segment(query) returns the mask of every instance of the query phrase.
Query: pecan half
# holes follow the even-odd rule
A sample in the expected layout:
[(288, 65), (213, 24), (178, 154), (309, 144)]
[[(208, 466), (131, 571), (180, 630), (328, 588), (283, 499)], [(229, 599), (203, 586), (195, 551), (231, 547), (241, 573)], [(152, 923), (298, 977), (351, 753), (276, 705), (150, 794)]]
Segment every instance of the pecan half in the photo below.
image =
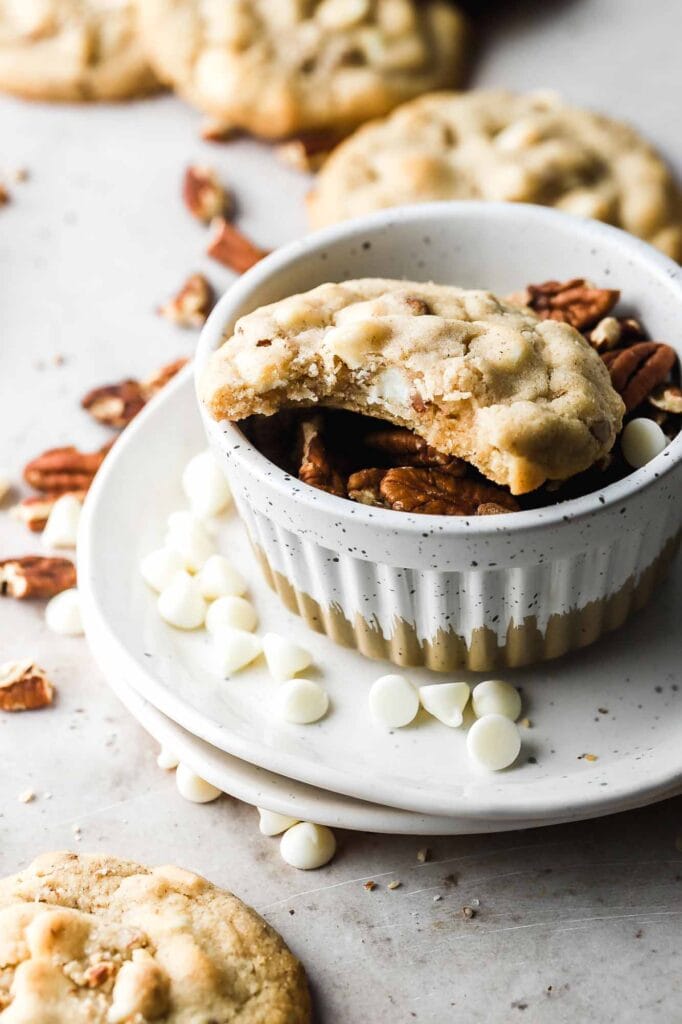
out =
[(52, 702), (54, 689), (45, 672), (30, 659), (25, 659), (20, 661), (13, 661), (0, 665), (0, 710), (12, 712), (37, 709), (47, 706)]
[(50, 598), (62, 591), (76, 586), (76, 567), (70, 560), (60, 557), (50, 557), (38, 555), (29, 555), (0, 561), (0, 593), (20, 599), (31, 598)]
[(344, 479), (334, 466), (326, 450), (322, 437), (321, 417), (314, 417), (301, 423), (302, 453), (298, 476), (303, 482), (332, 494), (342, 497), (346, 497), (346, 487)]
[(664, 384), (655, 388), (648, 396), (648, 402), (657, 409), (669, 414), (678, 414), (682, 415), (682, 388), (676, 385), (668, 384)]
[(427, 444), (425, 440), (408, 429), (396, 427), (367, 433), (363, 441), (368, 447), (382, 452), (394, 458), (396, 465), (424, 466), (446, 469), (450, 474), (464, 476), (467, 470), (467, 464), (462, 460), (450, 455), (443, 454)]
[(218, 216), (229, 216), (233, 209), (233, 200), (230, 192), (223, 186), (214, 170), (206, 165), (190, 165), (185, 172), (182, 191), (184, 203), (190, 213), (199, 220), (206, 223)]
[(157, 313), (178, 326), (190, 328), (203, 326), (215, 302), (214, 291), (210, 283), (204, 275), (198, 273), (192, 275), (186, 280), (177, 294), (166, 303), (158, 308)]
[(676, 350), (667, 345), (655, 342), (638, 342), (626, 348), (613, 350), (602, 354), (602, 358), (609, 371), (613, 387), (621, 396), (628, 412), (635, 409), (646, 399), (657, 386), (664, 382), (677, 360)]
[(162, 367), (145, 380), (138, 381), (131, 379), (93, 389), (85, 395), (81, 401), (81, 406), (89, 412), (98, 422), (116, 429), (121, 429), (127, 425), (145, 405), (147, 401), (162, 389), (179, 371), (187, 362), (187, 358), (180, 358)]
[(511, 495), (496, 486), (456, 477), (448, 473), (432, 469), (408, 467), (388, 470), (380, 483), (380, 492), (387, 504), (395, 510), (424, 514), (443, 515), (474, 515), (481, 504), (495, 502), (510, 511), (518, 511), (519, 505)]
[(347, 487), (349, 498), (364, 505), (386, 507), (386, 504), (381, 494), (380, 485), (388, 470), (381, 468), (369, 468), (355, 472), (349, 476)]
[(528, 285), (524, 296), (525, 302), (536, 314), (541, 319), (550, 319), (568, 323), (581, 332), (594, 326), (611, 311), (620, 298), (620, 292), (616, 290), (595, 288), (584, 279), (572, 279), (566, 282), (550, 281), (535, 285)]
[(98, 451), (90, 453), (81, 452), (72, 445), (48, 450), (26, 465), (23, 473), (25, 481), (36, 490), (56, 495), (76, 490), (87, 491), (111, 446), (107, 445)]
[(269, 250), (262, 249), (257, 246), (235, 227), (223, 218), (216, 218), (214, 233), (207, 249), (207, 254), (211, 257), (237, 273), (243, 273), (269, 254)]
[(79, 490), (71, 492), (46, 493), (41, 495), (25, 498), (10, 510), (12, 515), (19, 520), (33, 532), (42, 532), (45, 526), (50, 513), (57, 499), (64, 494), (70, 494), (82, 502), (85, 497), (86, 491)]

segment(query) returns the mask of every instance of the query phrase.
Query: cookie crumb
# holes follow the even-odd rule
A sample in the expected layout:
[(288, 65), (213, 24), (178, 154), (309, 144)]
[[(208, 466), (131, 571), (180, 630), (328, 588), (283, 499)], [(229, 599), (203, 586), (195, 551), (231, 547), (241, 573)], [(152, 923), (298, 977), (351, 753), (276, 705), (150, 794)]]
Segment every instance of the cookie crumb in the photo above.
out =
[(363, 888), (367, 891), (372, 892), (377, 886), (373, 880), (369, 880), (364, 883)]
[(26, 804), (31, 802), (35, 800), (36, 796), (35, 792), (31, 789), (28, 789), (19, 794), (18, 798), (19, 802)]
[(416, 858), (418, 863), (423, 864), (430, 860), (431, 856), (431, 852), (429, 848), (421, 848), (417, 853)]
[(393, 880), (387, 884), (387, 890), (394, 890), (402, 886), (402, 882), (399, 880)]
[(470, 906), (463, 906), (461, 910), (462, 916), (467, 920), (473, 919), (476, 915), (476, 911)]

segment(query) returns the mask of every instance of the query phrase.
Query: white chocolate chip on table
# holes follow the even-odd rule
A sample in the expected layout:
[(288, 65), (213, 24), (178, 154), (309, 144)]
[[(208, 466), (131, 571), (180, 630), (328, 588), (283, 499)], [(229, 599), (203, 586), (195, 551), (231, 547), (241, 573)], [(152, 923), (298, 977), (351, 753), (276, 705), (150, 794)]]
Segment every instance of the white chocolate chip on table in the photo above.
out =
[(79, 636), (84, 634), (82, 622), (80, 604), (80, 598), (76, 588), (70, 588), (57, 594), (48, 601), (45, 610), (45, 618), (47, 627), (53, 632), (65, 636)]
[(43, 543), (48, 547), (57, 548), (76, 548), (78, 529), (82, 507), (82, 503), (80, 499), (70, 494), (64, 494), (56, 500), (49, 514), (42, 536)]
[(190, 802), (201, 803), (211, 802), (219, 797), (222, 791), (197, 775), (184, 763), (180, 762), (176, 769), (176, 784), (179, 794)]
[(225, 477), (212, 452), (208, 450), (195, 455), (187, 464), (182, 475), (182, 486), (193, 513), (203, 519), (223, 513), (231, 502), (231, 493)]
[(298, 819), (262, 808), (258, 807), (257, 810), (259, 814), (259, 829), (263, 835), (270, 837), (276, 836), (281, 834), (294, 825), (298, 823)]
[(398, 674), (390, 674), (378, 678), (371, 686), (368, 697), (369, 707), (372, 718), (378, 723), (388, 728), (397, 728), (405, 726), (413, 721), (419, 709), (419, 697), (417, 691), (408, 680)]
[(333, 833), (328, 827), (307, 822), (300, 822), (285, 831), (280, 842), (280, 852), (283, 859), (291, 866), (301, 870), (312, 870), (322, 867), (332, 859), (336, 851), (336, 841)]
[(167, 746), (162, 746), (157, 757), (157, 764), (160, 769), (168, 771), (177, 768), (179, 763), (179, 759)]

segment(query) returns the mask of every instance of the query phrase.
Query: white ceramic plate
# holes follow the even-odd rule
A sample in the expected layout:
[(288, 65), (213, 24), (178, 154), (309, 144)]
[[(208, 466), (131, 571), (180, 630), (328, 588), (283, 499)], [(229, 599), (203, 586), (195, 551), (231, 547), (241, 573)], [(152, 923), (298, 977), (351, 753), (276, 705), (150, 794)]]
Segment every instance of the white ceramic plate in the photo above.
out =
[[(466, 757), (464, 730), (451, 730), (422, 713), (411, 727), (387, 733), (372, 724), (367, 711), (367, 688), (376, 677), (392, 669), (312, 633), (298, 617), (284, 610), (262, 579), (239, 521), (233, 516), (219, 526), (220, 544), (247, 576), (262, 628), (287, 634), (310, 649), (333, 702), (327, 718), (311, 727), (280, 724), (269, 712), (274, 686), (261, 660), (229, 680), (220, 679), (210, 666), (210, 641), (203, 631), (188, 635), (165, 625), (157, 615), (155, 598), (139, 577), (139, 557), (160, 543), (168, 513), (185, 505), (178, 482), (185, 460), (205, 445), (190, 376), (186, 370), (127, 429), (99, 472), (85, 506), (79, 543), (79, 579), (90, 627), (107, 640), (122, 675), (140, 695), (186, 729), (221, 750), (280, 775), (352, 797), (422, 813), (461, 818), (471, 822), (497, 820), (499, 826), (538, 824), (614, 812), (662, 798), (682, 785), (682, 689), (678, 611), (681, 588), (679, 571), (662, 587), (654, 602), (621, 632), (569, 659), (505, 674), (524, 691), (524, 711), (533, 727), (523, 730), (522, 752), (515, 768), (495, 774), (477, 770)], [(406, 673), (418, 684), (443, 679), (422, 668)]]

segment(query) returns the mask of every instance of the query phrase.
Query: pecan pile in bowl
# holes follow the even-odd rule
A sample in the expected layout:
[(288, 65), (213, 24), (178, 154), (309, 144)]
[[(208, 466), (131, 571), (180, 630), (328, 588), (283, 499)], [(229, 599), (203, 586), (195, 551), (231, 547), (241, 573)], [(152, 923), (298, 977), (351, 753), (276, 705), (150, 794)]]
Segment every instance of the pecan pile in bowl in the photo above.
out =
[[(594, 492), (634, 471), (623, 456), (619, 436), (611, 452), (587, 470), (561, 482), (549, 482), (534, 491), (514, 497), (507, 488), (491, 482), (466, 461), (437, 451), (415, 433), (382, 420), (336, 409), (317, 407), (313, 409), (284, 410), (271, 417), (254, 416), (242, 423), (247, 435), (267, 458), (311, 486), (362, 504), (415, 513), (465, 516), (498, 514), (549, 505)], [(619, 290), (595, 288), (582, 278), (564, 282), (552, 281), (530, 286), (509, 300), (530, 308), (538, 318), (564, 321), (580, 331), (602, 358), (609, 371), (613, 387), (622, 397), (626, 410), (623, 428), (634, 418), (647, 418), (657, 423), (670, 441), (682, 429), (682, 390), (680, 386), (680, 366), (676, 351), (665, 343), (649, 339), (643, 325), (636, 319), (612, 314), (620, 298)]]

